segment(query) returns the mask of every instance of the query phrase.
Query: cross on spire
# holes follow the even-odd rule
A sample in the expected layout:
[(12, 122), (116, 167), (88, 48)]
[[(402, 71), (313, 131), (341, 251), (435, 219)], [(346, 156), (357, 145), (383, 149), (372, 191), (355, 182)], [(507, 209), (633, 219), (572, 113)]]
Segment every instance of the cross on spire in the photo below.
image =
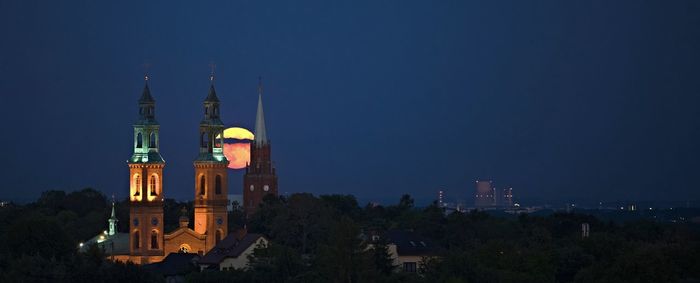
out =
[(216, 64), (212, 62), (212, 63), (209, 64), (209, 65), (211, 69), (210, 77), (210, 81), (213, 83), (214, 78), (214, 74), (216, 66)]
[(148, 72), (151, 65), (150, 63), (145, 63), (141, 65), (144, 69), (144, 79), (147, 83), (149, 79), (149, 77)]

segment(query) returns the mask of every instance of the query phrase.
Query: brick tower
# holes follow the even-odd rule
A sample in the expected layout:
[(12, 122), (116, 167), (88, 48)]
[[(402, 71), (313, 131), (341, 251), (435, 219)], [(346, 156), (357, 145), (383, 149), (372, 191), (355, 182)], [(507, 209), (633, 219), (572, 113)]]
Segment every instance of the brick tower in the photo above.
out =
[(153, 260), (158, 261), (164, 256), (163, 243), (163, 189), (162, 174), (165, 163), (159, 152), (159, 125), (155, 118), (155, 101), (151, 95), (148, 84), (148, 76), (146, 76), (144, 89), (139, 102), (139, 118), (133, 126), (134, 130), (134, 140), (133, 155), (128, 161), (130, 172), (130, 219), (129, 223), (130, 243), (130, 253), (132, 261), (139, 263), (147, 263)]
[(227, 167), (229, 162), (223, 153), (223, 146), (224, 140), (223, 135), (224, 125), (219, 116), (219, 103), (213, 83), (214, 79), (213, 74), (210, 78), (211, 82), (209, 92), (204, 102), (204, 117), (199, 126), (200, 148), (198, 157), (194, 162), (195, 173), (194, 200), (194, 231), (200, 234), (206, 235), (206, 243), (205, 250), (209, 250), (217, 243), (227, 235), (227, 207), (228, 203), (227, 194)]
[(265, 195), (271, 194), (275, 196), (278, 196), (277, 177), (271, 159), (271, 147), (266, 135), (262, 98), (262, 85), (259, 81), (258, 90), (259, 95), (255, 126), (254, 139), (251, 145), (250, 158), (250, 164), (247, 165), (244, 177), (243, 198), (245, 213), (249, 216), (255, 212)]

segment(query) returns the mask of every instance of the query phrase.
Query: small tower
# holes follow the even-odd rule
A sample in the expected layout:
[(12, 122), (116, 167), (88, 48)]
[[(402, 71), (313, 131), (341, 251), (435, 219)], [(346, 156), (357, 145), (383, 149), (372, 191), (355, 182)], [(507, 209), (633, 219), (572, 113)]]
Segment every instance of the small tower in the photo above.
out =
[(206, 242), (205, 251), (210, 250), (217, 243), (227, 235), (227, 207), (228, 203), (227, 180), (227, 167), (229, 162), (223, 153), (223, 137), (224, 125), (220, 118), (219, 108), (220, 104), (214, 86), (214, 74), (210, 78), (210, 86), (208, 95), (203, 103), (204, 117), (199, 126), (199, 136), (200, 144), (198, 157), (194, 162), (195, 173), (194, 200), (194, 231), (200, 234), (206, 235)]
[(155, 118), (155, 101), (151, 95), (148, 83), (148, 76), (146, 76), (144, 89), (138, 102), (139, 106), (139, 118), (133, 126), (134, 130), (133, 155), (127, 162), (130, 170), (130, 188), (129, 192), (130, 210), (129, 232), (130, 236), (130, 254), (135, 262), (144, 264), (156, 260), (160, 260), (164, 254), (163, 245), (163, 184), (162, 179), (165, 162), (159, 152), (159, 125)]
[(109, 222), (108, 235), (109, 236), (111, 237), (115, 235), (117, 230), (117, 224), (118, 220), (116, 217), (115, 209), (115, 205), (114, 196), (112, 202), (111, 216), (108, 221)]
[(254, 137), (250, 153), (251, 157), (244, 176), (243, 201), (244, 210), (248, 216), (252, 215), (262, 201), (265, 195), (271, 194), (277, 197), (278, 193), (277, 178), (275, 170), (271, 161), (271, 149), (269, 140), (267, 139), (262, 99), (262, 84), (259, 80), (258, 89), (258, 101)]

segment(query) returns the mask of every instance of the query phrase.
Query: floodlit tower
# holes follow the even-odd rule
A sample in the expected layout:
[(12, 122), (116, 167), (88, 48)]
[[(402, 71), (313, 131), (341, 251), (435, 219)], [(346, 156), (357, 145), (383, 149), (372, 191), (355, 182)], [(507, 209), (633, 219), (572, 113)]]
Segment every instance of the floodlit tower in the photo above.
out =
[(223, 153), (224, 135), (223, 137), (224, 125), (220, 118), (220, 103), (214, 87), (214, 78), (213, 73), (210, 78), (210, 86), (208, 95), (203, 103), (204, 117), (199, 126), (199, 154), (194, 163), (195, 172), (194, 201), (194, 232), (206, 235), (206, 243), (205, 250), (209, 250), (217, 243), (227, 235), (227, 207), (228, 203), (227, 169), (229, 162)]
[(133, 126), (134, 130), (133, 155), (127, 162), (130, 170), (130, 191), (129, 195), (130, 203), (130, 254), (134, 257), (133, 260), (142, 263), (148, 263), (151, 257), (163, 256), (163, 184), (162, 179), (165, 162), (159, 152), (159, 125), (155, 118), (155, 101), (151, 95), (148, 84), (149, 77), (145, 75), (145, 85), (141, 97), (138, 102), (139, 106), (139, 118)]

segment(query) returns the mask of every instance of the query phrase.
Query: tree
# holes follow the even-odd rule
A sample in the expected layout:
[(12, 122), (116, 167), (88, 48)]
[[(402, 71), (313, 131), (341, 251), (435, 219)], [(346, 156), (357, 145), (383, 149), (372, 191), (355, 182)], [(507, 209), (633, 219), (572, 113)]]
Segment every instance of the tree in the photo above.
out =
[(342, 217), (338, 222), (334, 223), (330, 231), (328, 239), (320, 249), (317, 259), (317, 264), (323, 277), (329, 282), (342, 282), (346, 283), (357, 282), (371, 282), (377, 275), (371, 267), (371, 262), (366, 244), (360, 238), (360, 232), (359, 228), (352, 220), (347, 217)]

